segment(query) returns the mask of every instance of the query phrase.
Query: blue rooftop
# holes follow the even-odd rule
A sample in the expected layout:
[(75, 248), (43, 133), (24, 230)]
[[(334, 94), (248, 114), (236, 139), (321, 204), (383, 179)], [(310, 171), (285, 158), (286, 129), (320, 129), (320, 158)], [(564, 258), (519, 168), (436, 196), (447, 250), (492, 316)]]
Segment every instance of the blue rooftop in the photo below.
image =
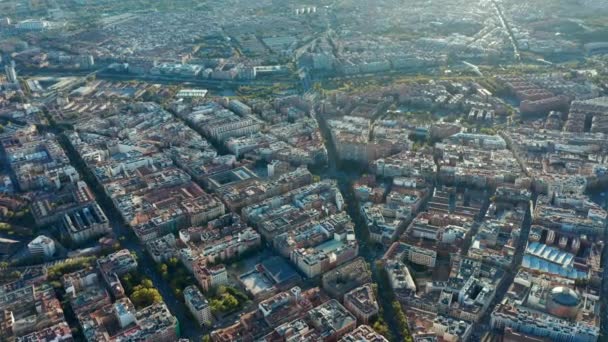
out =
[(270, 258), (266, 260), (261, 263), (265, 270), (268, 276), (272, 278), (277, 284), (279, 284), (293, 280), (295, 278), (299, 277), (299, 275), (282, 257), (276, 256)]

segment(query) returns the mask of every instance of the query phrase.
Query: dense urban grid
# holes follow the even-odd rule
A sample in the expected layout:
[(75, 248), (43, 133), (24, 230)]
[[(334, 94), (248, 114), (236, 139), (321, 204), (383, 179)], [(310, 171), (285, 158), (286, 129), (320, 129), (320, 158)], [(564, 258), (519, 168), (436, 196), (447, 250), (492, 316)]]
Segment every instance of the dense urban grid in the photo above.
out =
[(0, 0), (0, 342), (134, 341), (349, 342), (413, 341), (418, 342), (591, 342), (608, 340), (608, 213), (608, 2), (597, 0), (212, 0)]

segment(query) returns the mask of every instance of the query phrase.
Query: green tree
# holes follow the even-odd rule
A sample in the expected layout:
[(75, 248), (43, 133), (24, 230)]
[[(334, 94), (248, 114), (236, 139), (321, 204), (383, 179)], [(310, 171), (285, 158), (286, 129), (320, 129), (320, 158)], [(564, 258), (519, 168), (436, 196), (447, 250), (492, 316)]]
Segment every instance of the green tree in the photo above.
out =
[(168, 260), (168, 265), (172, 268), (176, 268), (174, 267), (178, 266), (179, 260), (177, 258), (173, 257)]
[(226, 294), (224, 299), (227, 306), (230, 307), (237, 307), (239, 303), (237, 299), (233, 296), (229, 294)]
[(240, 306), (242, 302), (239, 301), (235, 296), (228, 292), (230, 290), (225, 287), (221, 286), (217, 291), (218, 295), (212, 299), (210, 303), (211, 311), (215, 313), (227, 312), (234, 310)]
[(373, 324), (372, 328), (378, 333), (382, 335), (389, 340), (393, 339), (390, 333), (388, 325), (384, 322), (380, 320), (378, 320)]
[(159, 268), (159, 272), (160, 272), (162, 277), (166, 279), (167, 277), (168, 279), (168, 268), (167, 264), (161, 264)]
[(136, 307), (141, 308), (146, 307), (154, 303), (162, 302), (162, 297), (156, 288), (145, 288), (142, 286), (138, 285), (135, 289), (131, 296), (132, 301)]
[(409, 327), (408, 323), (407, 318), (404, 313), (400, 303), (396, 300), (395, 299), (392, 303), (393, 310), (394, 310), (399, 327), (402, 332), (403, 336), (406, 338), (406, 342), (411, 340), (411, 336), (409, 331)]
[(125, 290), (130, 291), (127, 289), (132, 289), (134, 285), (133, 284), (133, 279), (131, 274), (129, 273), (128, 273), (124, 275), (121, 280), (122, 284), (125, 288)]
[(149, 279), (144, 279), (141, 283), (141, 285), (145, 288), (149, 289), (154, 288), (154, 286), (151, 280)]

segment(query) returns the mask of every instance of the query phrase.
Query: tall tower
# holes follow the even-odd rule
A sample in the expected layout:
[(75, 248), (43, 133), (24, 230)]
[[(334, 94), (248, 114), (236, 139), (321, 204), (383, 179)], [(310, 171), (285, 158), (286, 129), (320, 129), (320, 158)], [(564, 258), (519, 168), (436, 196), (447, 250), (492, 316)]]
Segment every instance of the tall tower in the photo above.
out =
[(10, 65), (6, 65), (5, 68), (6, 75), (8, 82), (13, 83), (17, 83), (17, 75), (15, 69), (15, 64), (13, 60)]

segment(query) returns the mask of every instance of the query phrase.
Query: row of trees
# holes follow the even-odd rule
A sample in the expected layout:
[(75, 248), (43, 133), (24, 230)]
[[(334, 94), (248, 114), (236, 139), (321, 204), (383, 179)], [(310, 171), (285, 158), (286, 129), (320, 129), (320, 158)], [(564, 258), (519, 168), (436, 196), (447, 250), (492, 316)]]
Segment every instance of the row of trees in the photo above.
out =
[[(382, 290), (378, 299), (386, 306), (383, 309), (390, 315), (385, 317), (392, 324), (393, 334), (397, 334), (396, 338), (400, 338), (402, 335), (402, 340), (408, 342), (414, 341), (410, 333), (408, 321), (400, 302), (397, 300), (393, 290), (389, 282), (388, 274), (384, 268), (383, 262), (377, 260), (376, 265), (376, 269), (378, 273), (377, 281), (379, 282), (379, 286)], [(383, 332), (382, 322), (380, 322), (376, 328), (375, 324), (371, 326), (378, 332), (384, 335)], [(390, 341), (392, 339), (387, 337)]]
[(60, 263), (48, 268), (48, 280), (52, 282), (53, 281), (57, 281), (65, 274), (71, 273), (85, 268), (93, 266), (96, 259), (95, 257), (84, 257), (82, 258), (74, 259), (66, 262)]
[(405, 314), (399, 301), (395, 300), (392, 303), (392, 307), (400, 330), (401, 330), (404, 337), (404, 342), (412, 342), (413, 340), (409, 330), (409, 326), (407, 318)]
[[(378, 333), (384, 336), (388, 340), (390, 341), (394, 339), (391, 333), (388, 325), (384, 319), (385, 312), (384, 311), (384, 307), (381, 305), (379, 305), (379, 311), (378, 315), (375, 319), (371, 324), (372, 328)], [(378, 284), (373, 282), (372, 287), (375, 297), (378, 298)]]
[(176, 296), (181, 300), (183, 300), (183, 289), (188, 286), (196, 284), (196, 282), (193, 276), (177, 258), (174, 257), (169, 259), (166, 263), (157, 264), (156, 267), (162, 278), (168, 282), (172, 290)]

